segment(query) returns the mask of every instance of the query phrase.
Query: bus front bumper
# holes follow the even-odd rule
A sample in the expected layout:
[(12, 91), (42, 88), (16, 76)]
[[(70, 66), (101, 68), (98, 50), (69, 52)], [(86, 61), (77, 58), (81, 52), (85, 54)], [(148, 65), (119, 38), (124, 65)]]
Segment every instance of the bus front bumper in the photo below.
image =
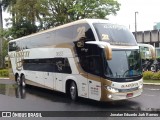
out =
[(140, 96), (143, 91), (143, 89), (140, 89), (138, 90), (126, 93), (111, 93), (107, 94), (107, 100), (109, 101), (122, 100), (133, 98), (139, 96)]

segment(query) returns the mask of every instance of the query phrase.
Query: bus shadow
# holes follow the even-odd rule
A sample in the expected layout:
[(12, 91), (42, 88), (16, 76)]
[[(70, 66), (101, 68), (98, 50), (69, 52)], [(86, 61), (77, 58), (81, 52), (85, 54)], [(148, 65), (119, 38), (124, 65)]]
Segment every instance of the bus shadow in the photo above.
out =
[(96, 107), (101, 109), (102, 110), (107, 110), (105, 109), (110, 110), (124, 110), (122, 111), (127, 110), (134, 110), (139, 111), (141, 110), (140, 105), (138, 102), (128, 100), (114, 101), (104, 102), (96, 101), (88, 99), (80, 98), (78, 102), (76, 103), (79, 104), (88, 105)]
[[(72, 101), (69, 99), (68, 100), (66, 94), (59, 92), (51, 90), (46, 89), (33, 86), (27, 85), (26, 88), (23, 88), (26, 90), (26, 94), (35, 95), (33, 96), (36, 97), (44, 99), (55, 102), (67, 103)], [(33, 98), (28, 98), (29, 95), (28, 95), (26, 99), (31, 99)]]
[(129, 100), (116, 101), (108, 102), (102, 102), (89, 99), (81, 98), (79, 97), (78, 101), (75, 102), (70, 99), (66, 94), (59, 92), (45, 89), (37, 87), (31, 86), (27, 86), (26, 91), (30, 94), (34, 94), (35, 96), (55, 102), (63, 103), (67, 103), (68, 105), (77, 106), (88, 106), (92, 108), (94, 107), (95, 108), (102, 110), (116, 110), (114, 109), (121, 110), (136, 110), (141, 111), (140, 104), (137, 102)]

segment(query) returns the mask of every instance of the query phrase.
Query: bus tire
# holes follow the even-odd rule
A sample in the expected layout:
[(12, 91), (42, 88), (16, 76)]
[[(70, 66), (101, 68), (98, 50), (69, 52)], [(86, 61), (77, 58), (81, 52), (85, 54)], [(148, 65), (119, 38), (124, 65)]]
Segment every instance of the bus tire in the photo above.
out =
[(78, 97), (77, 85), (76, 84), (73, 80), (70, 84), (69, 91), (70, 97), (73, 101), (77, 101)]
[(22, 85), (21, 84), (21, 82), (19, 74), (16, 74), (15, 76), (15, 80), (18, 86)]
[(26, 76), (22, 74), (21, 77), (21, 81), (20, 79), (21, 83), (21, 86), (24, 87), (26, 86), (25, 77)]

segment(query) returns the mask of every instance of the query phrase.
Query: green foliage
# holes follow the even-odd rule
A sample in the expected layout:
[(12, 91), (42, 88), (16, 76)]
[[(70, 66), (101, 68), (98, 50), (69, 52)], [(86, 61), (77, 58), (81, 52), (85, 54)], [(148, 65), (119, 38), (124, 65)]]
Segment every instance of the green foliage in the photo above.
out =
[(155, 80), (160, 80), (160, 72), (157, 72), (153, 74), (152, 79)]
[(160, 80), (160, 71), (158, 72), (145, 71), (143, 74), (143, 79), (146, 80)]
[(3, 59), (8, 53), (8, 40), (3, 40), (3, 42), (2, 53)]
[(8, 31), (10, 33), (10, 37), (11, 35), (13, 39), (25, 36), (36, 32), (37, 30), (37, 26), (36, 25), (32, 25), (30, 22), (26, 21), (22, 21), (19, 23), (15, 23), (13, 27), (9, 28)]
[(0, 66), (1, 64), (3, 68), (4, 66), (4, 59), (5, 57), (8, 53), (7, 54), (8, 50), (8, 40), (7, 40), (3, 38), (2, 39), (2, 34), (4, 34), (4, 31), (2, 30), (0, 30), (0, 36), (2, 40), (2, 51), (0, 55), (0, 59), (3, 61), (0, 61)]
[[(3, 53), (2, 54), (4, 58), (7, 54), (8, 50), (8, 44), (9, 40), (6, 40), (4, 36), (7, 36), (5, 35), (6, 33), (6, 32), (2, 30), (0, 30), (0, 36), (2, 39), (2, 46), (3, 44), (2, 49)], [(3, 39), (3, 37), (4, 37), (4, 38)]]
[(145, 71), (143, 74), (143, 79), (148, 80), (152, 79), (152, 78), (154, 74), (153, 72), (149, 71)]
[(97, 18), (106, 19), (106, 16), (112, 14), (116, 14), (116, 13), (120, 8), (119, 9), (120, 4), (117, 1), (113, 0), (46, 0), (49, 2), (44, 2), (42, 3), (45, 8), (48, 9), (48, 14), (43, 18), (44, 24), (44, 28), (47, 28), (60, 25), (66, 23), (77, 20), (85, 18)]
[(7, 69), (3, 69), (1, 70), (0, 71), (0, 77), (8, 77), (9, 75), (9, 71)]

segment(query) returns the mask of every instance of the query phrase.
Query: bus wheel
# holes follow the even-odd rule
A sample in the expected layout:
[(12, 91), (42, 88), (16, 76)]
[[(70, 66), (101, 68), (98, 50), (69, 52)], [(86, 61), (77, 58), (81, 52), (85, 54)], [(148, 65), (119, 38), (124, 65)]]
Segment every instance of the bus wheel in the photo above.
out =
[(21, 78), (20, 82), (21, 80), (21, 86), (24, 87), (26, 86), (25, 79), (25, 75), (22, 75)]
[(20, 76), (17, 74), (15, 77), (16, 82), (19, 87), (21, 83), (20, 80)]
[(77, 87), (75, 82), (72, 81), (70, 85), (70, 89), (69, 90), (71, 99), (74, 101), (76, 101), (78, 97), (77, 91)]

